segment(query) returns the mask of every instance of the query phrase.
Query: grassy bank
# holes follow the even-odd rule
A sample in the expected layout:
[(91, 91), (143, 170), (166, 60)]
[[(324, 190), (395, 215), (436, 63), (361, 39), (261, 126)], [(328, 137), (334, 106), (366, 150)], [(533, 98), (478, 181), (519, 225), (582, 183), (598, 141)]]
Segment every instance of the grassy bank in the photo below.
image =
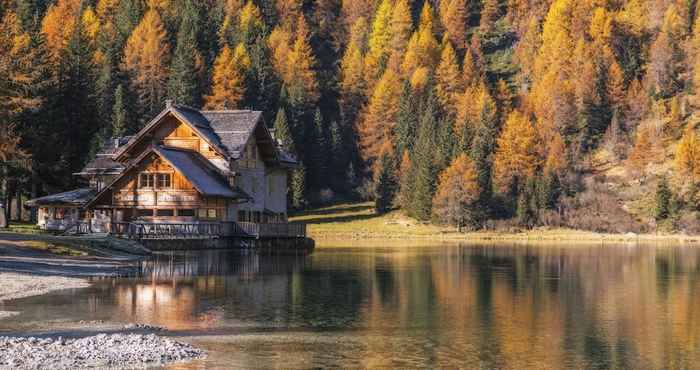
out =
[(325, 241), (394, 239), (436, 241), (486, 241), (557, 242), (561, 241), (590, 243), (605, 242), (651, 242), (674, 243), (700, 243), (700, 237), (672, 234), (606, 234), (566, 229), (549, 229), (517, 230), (505, 232), (483, 231), (465, 233), (459, 232), (454, 228), (443, 227), (419, 222), (405, 216), (399, 210), (382, 215), (377, 215), (371, 202), (363, 203), (346, 203), (299, 212), (291, 216), (289, 220), (307, 223), (309, 235), (315, 239)]

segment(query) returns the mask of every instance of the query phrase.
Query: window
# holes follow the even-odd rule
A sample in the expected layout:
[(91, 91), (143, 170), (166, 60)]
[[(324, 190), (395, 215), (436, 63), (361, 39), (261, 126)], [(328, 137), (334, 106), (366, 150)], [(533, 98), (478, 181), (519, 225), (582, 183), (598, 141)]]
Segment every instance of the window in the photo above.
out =
[(154, 213), (154, 210), (152, 209), (137, 209), (137, 213), (136, 211), (137, 217), (153, 217)]
[(247, 222), (246, 211), (240, 210), (238, 212), (238, 221), (241, 222)]
[(174, 210), (172, 209), (158, 209), (156, 212), (156, 216), (161, 217), (170, 217), (174, 216)]
[(170, 188), (171, 186), (171, 174), (167, 174), (161, 173), (157, 175), (157, 182), (158, 188)]
[(195, 213), (196, 212), (192, 209), (181, 209), (177, 210), (177, 215), (183, 217), (194, 217)]
[(261, 221), (261, 212), (257, 211), (256, 210), (253, 214), (253, 222), (260, 223)]
[(207, 217), (212, 219), (217, 217), (217, 214), (216, 209), (208, 209), (207, 212)]
[(211, 219), (215, 219), (217, 216), (217, 210), (215, 209), (199, 209), (198, 216), (199, 214), (199, 218), (204, 219), (208, 218)]
[(154, 186), (154, 175), (149, 173), (141, 173), (139, 177), (139, 188), (153, 188)]

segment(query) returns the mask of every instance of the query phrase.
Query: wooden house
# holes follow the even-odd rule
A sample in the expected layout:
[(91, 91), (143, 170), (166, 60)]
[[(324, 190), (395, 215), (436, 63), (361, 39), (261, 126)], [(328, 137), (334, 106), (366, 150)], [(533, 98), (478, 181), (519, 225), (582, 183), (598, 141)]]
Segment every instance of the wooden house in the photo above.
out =
[(166, 108), (133, 136), (112, 139), (78, 175), (86, 179), (90, 187), (30, 200), (26, 205), (38, 208), (39, 224), (42, 228), (55, 230), (84, 229), (94, 232), (123, 233), (127, 230), (168, 230), (202, 232), (202, 225), (207, 225), (207, 232), (223, 233), (249, 228), (253, 225), (277, 225), (274, 230), (284, 230), (279, 225), (287, 223), (287, 177), (289, 171), (297, 166), (296, 158), (281, 149), (263, 121), (261, 112), (246, 110), (201, 111), (189, 107), (167, 103)]

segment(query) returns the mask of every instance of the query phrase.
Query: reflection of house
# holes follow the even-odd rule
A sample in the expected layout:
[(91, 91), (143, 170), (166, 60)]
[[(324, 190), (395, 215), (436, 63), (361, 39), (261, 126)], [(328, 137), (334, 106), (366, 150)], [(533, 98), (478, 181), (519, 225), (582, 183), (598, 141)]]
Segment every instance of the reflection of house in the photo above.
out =
[(287, 172), (296, 165), (296, 160), (289, 154), (281, 150), (262, 120), (261, 112), (245, 110), (205, 111), (168, 103), (163, 111), (134, 136), (115, 139), (107, 143), (96, 157), (78, 174), (89, 181), (90, 187), (30, 200), (27, 205), (39, 208), (39, 225), (46, 229), (66, 229), (80, 221), (90, 221), (91, 231), (107, 231), (119, 224), (157, 224), (180, 223), (196, 224), (229, 222), (260, 223), (286, 223), (286, 197)]

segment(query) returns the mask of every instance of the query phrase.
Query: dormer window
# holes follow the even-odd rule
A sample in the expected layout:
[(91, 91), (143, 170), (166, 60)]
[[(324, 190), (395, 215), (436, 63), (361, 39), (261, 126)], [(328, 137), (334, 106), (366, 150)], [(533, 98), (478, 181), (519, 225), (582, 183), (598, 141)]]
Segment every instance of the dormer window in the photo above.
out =
[(157, 177), (157, 184), (158, 188), (170, 188), (171, 186), (171, 174), (167, 173), (160, 173), (156, 175)]
[(155, 184), (154, 174), (150, 173), (141, 173), (139, 177), (139, 188), (153, 188)]

